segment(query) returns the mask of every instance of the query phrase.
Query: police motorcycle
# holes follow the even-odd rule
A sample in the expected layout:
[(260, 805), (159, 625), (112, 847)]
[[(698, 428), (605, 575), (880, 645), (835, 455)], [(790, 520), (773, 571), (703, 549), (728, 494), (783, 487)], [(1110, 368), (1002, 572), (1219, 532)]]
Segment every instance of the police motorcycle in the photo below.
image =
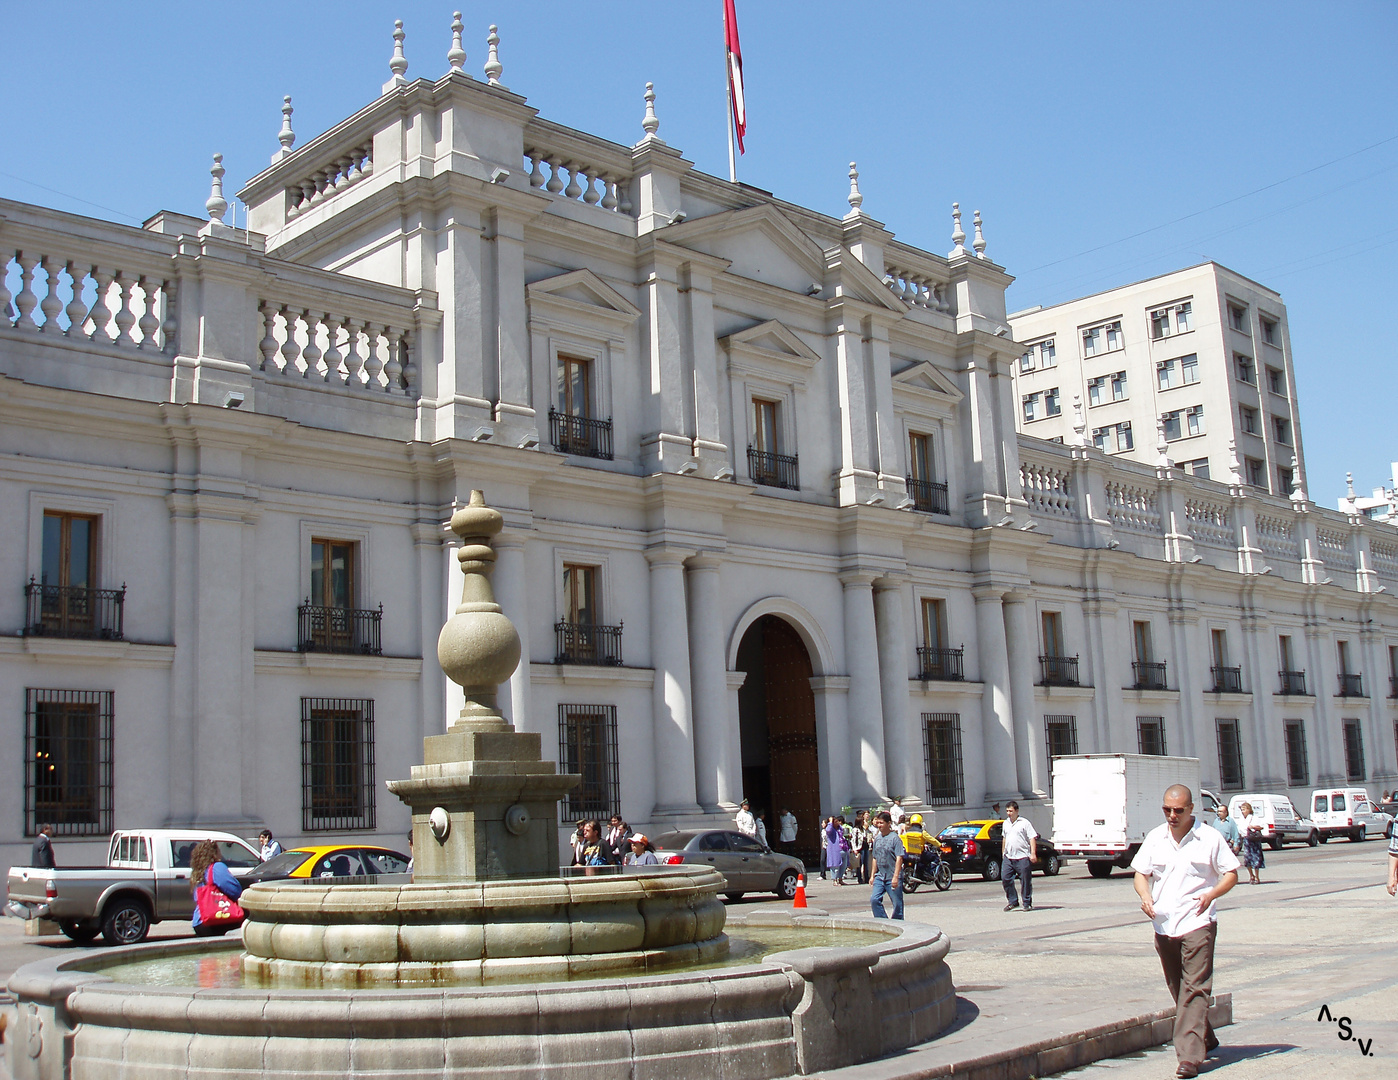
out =
[(920, 836), (922, 840), (921, 852), (913, 853), (910, 849), (905, 857), (906, 872), (903, 877), (903, 891), (913, 893), (924, 884), (933, 883), (939, 891), (946, 891), (952, 885), (952, 874), (950, 866), (942, 859), (940, 845), (934, 837), (924, 831), (921, 814), (912, 814), (908, 820), (907, 830), (904, 834), (905, 848), (909, 848), (908, 835)]

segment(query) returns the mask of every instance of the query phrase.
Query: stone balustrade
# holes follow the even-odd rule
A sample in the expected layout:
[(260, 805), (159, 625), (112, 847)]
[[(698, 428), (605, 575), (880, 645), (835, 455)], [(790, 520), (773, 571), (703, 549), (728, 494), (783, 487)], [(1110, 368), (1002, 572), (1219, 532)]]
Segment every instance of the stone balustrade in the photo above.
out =
[(262, 327), (260, 371), (273, 378), (343, 387), (367, 392), (417, 396), (418, 368), (411, 346), (414, 317), (411, 305), (365, 304), (359, 296), (328, 295), (326, 291), (288, 288), (282, 282), (259, 298), (258, 309)]
[(1273, 496), (1241, 484), (1228, 484), (1187, 475), (1177, 468), (1156, 467), (1111, 457), (1089, 447), (1070, 447), (1020, 435), (1020, 475), (1023, 497), (1031, 514), (1057, 542), (1086, 547), (1118, 547), (1145, 557), (1177, 562), (1206, 561), (1222, 569), (1258, 574), (1272, 572), (1288, 580), (1309, 584), (1331, 584), (1359, 592), (1374, 592), (1380, 584), (1398, 589), (1398, 528), (1302, 501)]
[(634, 211), (631, 189), (632, 166), (630, 150), (602, 139), (586, 136), (556, 124), (536, 118), (526, 126), (524, 136), (524, 164), (531, 188), (548, 192), (567, 200), (574, 201), (626, 216), (632, 216)]
[(951, 283), (946, 262), (935, 255), (903, 243), (895, 241), (888, 245), (885, 254), (883, 280), (893, 293), (913, 307), (950, 316), (956, 315), (956, 293)]
[(346, 150), (332, 154), (327, 161), (286, 186), (286, 215), (289, 220), (341, 193), (373, 173), (373, 143), (371, 138)]

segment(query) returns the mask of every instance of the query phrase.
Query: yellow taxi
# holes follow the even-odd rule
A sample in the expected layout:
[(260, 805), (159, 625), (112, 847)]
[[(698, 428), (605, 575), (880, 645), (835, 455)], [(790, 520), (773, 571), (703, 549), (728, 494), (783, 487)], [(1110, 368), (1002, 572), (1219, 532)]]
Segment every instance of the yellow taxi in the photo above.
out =
[[(1001, 864), (1003, 819), (979, 819), (953, 823), (937, 834), (943, 856), (955, 873), (978, 873), (987, 881), (1001, 879)], [(1049, 876), (1057, 875), (1061, 866), (1061, 858), (1052, 844), (1040, 837), (1035, 842), (1037, 860), (1032, 867)]]
[(289, 879), (335, 879), (407, 873), (409, 860), (407, 855), (382, 847), (366, 845), (314, 845), (289, 849), (254, 868), (243, 879), (244, 883)]

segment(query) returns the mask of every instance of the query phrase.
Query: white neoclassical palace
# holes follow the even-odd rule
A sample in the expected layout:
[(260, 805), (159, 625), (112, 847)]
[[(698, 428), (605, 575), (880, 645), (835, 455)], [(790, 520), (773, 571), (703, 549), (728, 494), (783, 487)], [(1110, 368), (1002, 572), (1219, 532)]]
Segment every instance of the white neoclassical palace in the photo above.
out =
[(848, 215), (833, 218), (700, 172), (661, 137), (650, 93), (638, 143), (628, 147), (544, 120), (491, 67), (474, 79), (454, 54), (447, 75), (408, 82), (397, 59), (381, 98), (298, 148), (289, 121), (271, 165), (243, 187), (248, 229), (228, 227), (218, 162), (206, 220), (163, 211), (137, 229), (4, 200), (0, 210), (0, 698), (0, 858), (22, 862), (36, 826), (54, 822), (60, 859), (92, 858), (109, 828), (191, 822), (251, 833), (265, 823), (286, 841), (354, 836), (402, 841), (408, 811), (386, 792), (458, 706), (436, 662), (435, 640), (459, 590), (446, 518), (477, 487), (506, 517), (494, 582), (527, 658), (503, 694), (509, 715), (585, 781), (561, 810), (565, 818), (616, 811), (645, 829), (728, 817), (744, 794), (769, 814), (792, 807), (809, 841), (819, 813), (902, 795), (945, 821), (1015, 797), (1042, 812), (1054, 753), (1121, 751), (1198, 755), (1210, 786), (1301, 792), (1332, 778), (1393, 786), (1398, 700), (1398, 530), (1261, 491), (1216, 468), (1208, 481), (1171, 464), (1167, 439), (1153, 464), (1112, 458), (1093, 446), (1080, 414), (1059, 443), (1016, 433), (1015, 342), (1005, 319), (1006, 272), (988, 257), (978, 215), (954, 213), (949, 255), (913, 249), (867, 213), (851, 168)]

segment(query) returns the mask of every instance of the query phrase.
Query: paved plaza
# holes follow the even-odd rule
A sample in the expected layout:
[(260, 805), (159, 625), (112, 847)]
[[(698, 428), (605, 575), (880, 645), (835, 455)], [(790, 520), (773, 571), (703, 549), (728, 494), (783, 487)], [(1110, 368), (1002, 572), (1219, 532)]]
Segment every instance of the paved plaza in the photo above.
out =
[[(1223, 1046), (1201, 1074), (1226, 1080), (1315, 1077), (1338, 1069), (1346, 1079), (1389, 1076), (1398, 1060), (1398, 903), (1383, 889), (1385, 848), (1379, 841), (1268, 852), (1262, 886), (1240, 885), (1223, 901), (1214, 991), (1233, 994), (1234, 1024), (1220, 1031)], [(908, 917), (942, 926), (953, 940), (951, 965), (962, 1006), (956, 1029), (929, 1045), (871, 1064), (827, 1075), (873, 1080), (946, 1075), (947, 1065), (1167, 1008), (1169, 1003), (1145, 921), (1138, 910), (1127, 872), (1105, 880), (1091, 879), (1082, 863), (1073, 863), (1057, 878), (1035, 877), (1035, 911), (1006, 913), (1000, 884), (959, 877), (949, 892), (921, 891), (907, 898)], [(1164, 1047), (1064, 1073), (1078, 1080), (1131, 1080), (1174, 1075), (1173, 1051)], [(24, 939), (18, 920), (0, 919), (0, 979), (25, 962), (60, 952), (86, 951), (64, 939)], [(868, 889), (822, 882), (818, 875), (807, 884), (811, 905), (835, 913), (868, 913)], [(777, 905), (773, 900), (751, 896), (731, 906), (734, 911)], [(188, 936), (184, 924), (161, 924), (152, 936)], [(1348, 1017), (1353, 1040), (1340, 1040), (1339, 1018)], [(1315, 1019), (1326, 1005), (1336, 1022)]]

